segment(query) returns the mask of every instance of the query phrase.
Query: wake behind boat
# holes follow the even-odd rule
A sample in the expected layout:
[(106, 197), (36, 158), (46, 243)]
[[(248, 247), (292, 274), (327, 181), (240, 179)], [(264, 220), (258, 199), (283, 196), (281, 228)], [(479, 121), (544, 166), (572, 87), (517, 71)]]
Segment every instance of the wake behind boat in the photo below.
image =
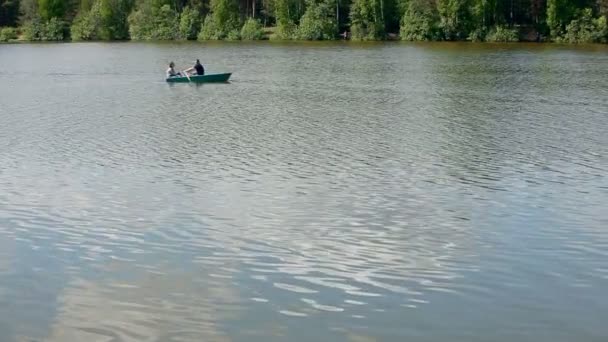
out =
[(197, 83), (217, 83), (228, 82), (228, 81), (232, 73), (218, 73), (220, 74), (197, 75), (187, 76), (189, 77), (183, 76), (174, 76), (166, 78), (166, 82), (186, 83), (190, 82)]

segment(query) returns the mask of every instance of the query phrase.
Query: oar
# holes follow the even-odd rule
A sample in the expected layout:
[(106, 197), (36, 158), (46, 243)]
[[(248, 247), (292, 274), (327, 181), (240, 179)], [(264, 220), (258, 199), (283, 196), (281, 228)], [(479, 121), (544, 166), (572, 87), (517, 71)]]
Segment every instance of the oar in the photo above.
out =
[(191, 81), (191, 80), (187, 72), (186, 71), (185, 69), (183, 72), (189, 81), (190, 83)]

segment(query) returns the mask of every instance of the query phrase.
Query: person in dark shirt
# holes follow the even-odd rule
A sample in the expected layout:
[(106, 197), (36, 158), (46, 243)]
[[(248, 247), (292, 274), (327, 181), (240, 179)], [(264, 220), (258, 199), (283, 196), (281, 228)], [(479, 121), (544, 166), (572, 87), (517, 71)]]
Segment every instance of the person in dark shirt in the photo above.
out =
[(198, 75), (204, 75), (205, 73), (204, 67), (202, 65), (199, 60), (200, 59), (197, 59), (195, 64), (194, 67)]
[(205, 71), (203, 65), (201, 64), (199, 59), (197, 59), (194, 66), (186, 70), (185, 71), (190, 74), (191, 72), (195, 71), (196, 73), (196, 75), (204, 75), (205, 73)]

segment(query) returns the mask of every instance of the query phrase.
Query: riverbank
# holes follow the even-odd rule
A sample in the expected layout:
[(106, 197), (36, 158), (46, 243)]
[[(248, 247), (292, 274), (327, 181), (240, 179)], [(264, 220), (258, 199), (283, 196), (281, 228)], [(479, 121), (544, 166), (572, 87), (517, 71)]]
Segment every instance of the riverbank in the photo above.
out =
[(47, 22), (41, 21), (32, 22), (20, 27), (0, 27), (0, 42), (77, 41), (158, 41), (213, 41), (266, 40), (289, 41), (351, 40), (356, 41), (461, 41), (501, 43), (527, 42), (588, 43), (608, 43), (608, 25), (604, 16), (594, 20), (588, 11), (587, 16), (580, 20), (575, 20), (567, 26), (565, 32), (556, 36), (544, 34), (534, 26), (528, 25), (509, 26), (499, 25), (478, 29), (452, 36), (437, 31), (431, 32), (422, 32), (404, 24), (398, 32), (382, 32), (361, 34), (355, 26), (338, 33), (337, 29), (317, 28), (308, 28), (305, 21), (299, 25), (291, 24), (287, 27), (283, 26), (263, 26), (260, 21), (250, 18), (246, 20), (239, 31), (233, 24), (232, 29), (219, 28), (212, 24), (206, 25), (200, 24), (195, 28), (174, 33), (172, 27), (150, 27), (143, 29), (137, 26), (125, 26), (121, 35), (109, 34), (102, 28), (95, 28), (86, 32), (77, 21), (70, 26), (65, 22), (54, 18)]
[[(195, 42), (230, 41), (272, 41), (295, 42), (309, 42), (314, 40), (302, 39), (283, 39), (277, 38), (275, 32), (277, 27), (268, 27), (263, 29), (263, 32), (258, 39), (225, 39), (205, 40), (183, 39), (162, 39), (158, 40), (152, 39), (117, 39), (113, 40), (101, 39), (82, 40), (64, 39), (27, 39), (19, 28), (10, 28), (13, 30), (4, 32), (0, 31), (0, 44), (13, 43), (57, 42), (63, 43), (76, 42), (144, 42), (148, 41), (152, 42), (156, 41)], [(527, 32), (529, 33), (519, 35), (516, 37), (487, 40), (474, 39), (456, 40), (426, 40), (418, 42), (444, 42), (448, 43), (461, 42), (488, 43), (546, 43), (550, 44), (554, 43), (565, 44), (594, 44), (605, 45), (605, 42), (593, 43), (595, 42), (585, 42), (581, 43), (562, 41), (554, 41), (535, 32)], [(342, 41), (365, 42), (389, 42), (408, 41), (412, 42), (417, 40), (404, 39), (397, 33), (387, 33), (383, 39), (368, 40), (352, 39), (349, 32), (344, 32), (335, 39), (327, 39), (323, 41)]]

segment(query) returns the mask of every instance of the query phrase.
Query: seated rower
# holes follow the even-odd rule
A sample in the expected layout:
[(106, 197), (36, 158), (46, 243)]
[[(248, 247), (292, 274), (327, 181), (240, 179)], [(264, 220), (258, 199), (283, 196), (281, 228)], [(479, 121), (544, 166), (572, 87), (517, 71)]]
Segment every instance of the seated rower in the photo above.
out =
[(196, 72), (196, 75), (204, 75), (205, 71), (204, 68), (200, 62), (200, 61), (201, 60), (197, 59), (194, 66), (184, 71), (187, 73), (194, 71)]
[(174, 66), (176, 65), (172, 62), (170, 62), (169, 67), (166, 72), (167, 78), (174, 77), (182, 76), (181, 73), (175, 71)]

